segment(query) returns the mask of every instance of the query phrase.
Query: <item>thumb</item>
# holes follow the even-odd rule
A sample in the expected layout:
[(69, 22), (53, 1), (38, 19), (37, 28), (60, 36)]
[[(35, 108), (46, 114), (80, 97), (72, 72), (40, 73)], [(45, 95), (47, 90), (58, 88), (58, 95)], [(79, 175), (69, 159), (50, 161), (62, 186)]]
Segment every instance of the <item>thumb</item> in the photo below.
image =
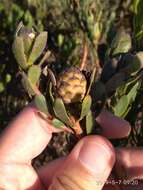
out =
[(105, 183), (112, 169), (115, 160), (115, 156), (114, 151), (112, 146), (105, 138), (98, 136), (90, 136), (84, 138), (78, 143), (64, 162), (61, 167), (56, 173), (49, 188), (49, 190), (61, 190), (68, 189), (79, 190), (83, 189), (90, 190), (101, 190)]

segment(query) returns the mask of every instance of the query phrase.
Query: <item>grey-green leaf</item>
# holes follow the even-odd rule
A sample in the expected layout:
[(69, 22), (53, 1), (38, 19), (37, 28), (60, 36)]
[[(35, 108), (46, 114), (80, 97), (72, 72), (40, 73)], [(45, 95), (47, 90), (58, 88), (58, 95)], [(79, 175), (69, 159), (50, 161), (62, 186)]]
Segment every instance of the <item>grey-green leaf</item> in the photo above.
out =
[(92, 115), (91, 109), (86, 116), (86, 131), (87, 135), (91, 134), (93, 130), (94, 124), (93, 113)]
[(23, 86), (28, 94), (29, 94), (30, 97), (35, 95), (36, 93), (34, 88), (32, 84), (25, 73), (23, 71), (22, 76), (22, 82)]
[(14, 41), (12, 47), (12, 48), (15, 58), (17, 61), (19, 65), (22, 69), (27, 69), (28, 65), (27, 64), (26, 56), (24, 52), (24, 47), (23, 40), (22, 38), (17, 36)]
[(94, 97), (94, 103), (100, 100), (101, 101), (105, 101), (106, 97), (106, 92), (105, 85), (100, 81), (96, 81), (93, 87), (93, 91), (91, 95), (92, 97), (93, 99)]
[(45, 97), (41, 94), (42, 95), (36, 95), (34, 98), (34, 102), (36, 107), (42, 112), (48, 115), (49, 115), (49, 114), (46, 101)]
[(33, 42), (33, 38), (32, 40), (29, 36), (24, 36), (23, 38), (24, 48), (26, 56), (29, 57), (30, 51), (32, 47)]
[(120, 72), (114, 75), (113, 76), (110, 80), (107, 81), (106, 86), (105, 84), (107, 94), (109, 94), (114, 91), (119, 87), (125, 83), (125, 80), (127, 76), (126, 75), (124, 72)]
[(141, 0), (134, 0), (132, 4), (133, 12), (134, 10), (133, 25), (133, 29), (134, 35), (139, 44), (142, 43), (143, 33), (143, 10), (142, 12), (143, 8), (143, 1)]
[(41, 32), (36, 38), (31, 52), (28, 60), (28, 65), (32, 65), (42, 53), (46, 45), (47, 41), (47, 32)]
[(56, 98), (54, 104), (54, 106), (53, 106), (56, 117), (59, 119), (68, 126), (71, 127), (73, 127), (73, 124), (72, 124), (70, 119), (68, 115), (64, 104), (61, 98)]
[(125, 113), (127, 109), (129, 104), (128, 99), (126, 95), (122, 96), (119, 100), (117, 104), (113, 109), (114, 109), (114, 114), (119, 117), (122, 117), (124, 113), (124, 111)]
[(57, 128), (63, 128), (64, 125), (65, 127), (65, 124), (58, 119), (54, 118), (52, 121), (52, 125)]
[(143, 51), (139, 51), (136, 55), (137, 58), (140, 63), (140, 69), (142, 69), (143, 67)]
[(125, 53), (129, 51), (132, 45), (131, 43), (131, 39), (130, 35), (123, 30), (121, 30), (123, 29), (119, 30), (114, 39), (112, 42), (111, 47), (111, 52), (112, 56), (114, 56), (121, 53)]
[(125, 117), (130, 109), (130, 107), (132, 103), (135, 99), (137, 94), (137, 90), (138, 90), (140, 86), (140, 82), (141, 81), (135, 83), (135, 84), (130, 90), (126, 95), (122, 95), (115, 107), (113, 108), (115, 115), (119, 116), (120, 117)]
[(28, 71), (28, 78), (34, 86), (35, 85), (39, 82), (40, 75), (41, 73), (41, 69), (38, 65), (34, 65), (30, 67)]
[(140, 82), (137, 82), (131, 89), (127, 95), (128, 101), (130, 103), (134, 101), (137, 94), (137, 91), (140, 84)]
[(138, 53), (135, 55), (130, 54), (126, 54), (123, 58), (122, 62), (120, 63), (119, 68), (120, 72), (124, 72), (125, 74), (129, 76), (132, 75), (136, 74), (143, 66), (142, 60), (141, 59), (142, 55), (141, 51), (140, 53)]
[(87, 115), (89, 111), (91, 106), (92, 100), (90, 95), (87, 95), (84, 99), (82, 103), (82, 105), (80, 119), (81, 120)]

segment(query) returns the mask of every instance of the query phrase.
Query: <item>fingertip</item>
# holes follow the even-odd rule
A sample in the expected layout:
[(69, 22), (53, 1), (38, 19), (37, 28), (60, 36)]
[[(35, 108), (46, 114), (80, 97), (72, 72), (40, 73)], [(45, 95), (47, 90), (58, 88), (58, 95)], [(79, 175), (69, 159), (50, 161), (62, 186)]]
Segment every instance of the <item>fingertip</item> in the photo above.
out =
[(96, 173), (100, 172), (102, 173), (105, 169), (106, 171), (106, 167), (112, 168), (113, 165), (115, 161), (115, 154), (114, 149), (110, 142), (105, 138), (100, 136), (90, 136), (82, 139), (83, 143), (78, 156), (79, 160), (90, 170), (94, 173), (94, 172)]
[[(93, 135), (89, 136), (82, 138), (74, 148), (68, 157), (66, 161), (69, 163), (75, 162), (75, 164), (81, 165), (81, 169), (83, 167), (86, 171), (93, 175), (98, 176), (99, 176), (99, 174), (103, 175), (104, 171), (106, 173), (107, 177), (111, 170), (115, 162), (115, 153), (114, 149), (112, 145), (106, 138), (96, 135)], [(76, 163), (75, 161), (76, 159)]]
[(131, 131), (131, 127), (128, 121), (125, 120), (114, 115), (108, 111), (104, 110), (102, 110), (102, 111), (98, 117), (97, 118), (96, 117), (97, 123), (98, 121), (102, 128), (102, 135), (108, 138), (123, 138), (129, 136), (129, 135)]
[(49, 133), (52, 133), (51, 127), (49, 123), (44, 119), (40, 116), (39, 111), (36, 107), (32, 106), (30, 106), (26, 107), (23, 111), (22, 110), (16, 119), (15, 120), (20, 123), (19, 119), (20, 120), (22, 120), (23, 122), (23, 119), (26, 124), (26, 120), (29, 124), (30, 126), (35, 125), (35, 127), (39, 126), (43, 128), (41, 129), (44, 129), (47, 133), (51, 134)]

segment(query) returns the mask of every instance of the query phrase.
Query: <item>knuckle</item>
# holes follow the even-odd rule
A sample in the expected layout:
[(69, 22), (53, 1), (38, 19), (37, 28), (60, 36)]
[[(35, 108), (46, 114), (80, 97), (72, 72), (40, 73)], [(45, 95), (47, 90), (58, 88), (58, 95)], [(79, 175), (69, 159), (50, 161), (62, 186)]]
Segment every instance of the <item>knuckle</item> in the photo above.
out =
[(61, 174), (63, 175), (58, 175), (54, 177), (53, 181), (49, 189), (50, 190), (85, 190), (85, 188), (84, 188), (79, 184), (77, 180), (72, 177), (71, 177), (67, 174)]

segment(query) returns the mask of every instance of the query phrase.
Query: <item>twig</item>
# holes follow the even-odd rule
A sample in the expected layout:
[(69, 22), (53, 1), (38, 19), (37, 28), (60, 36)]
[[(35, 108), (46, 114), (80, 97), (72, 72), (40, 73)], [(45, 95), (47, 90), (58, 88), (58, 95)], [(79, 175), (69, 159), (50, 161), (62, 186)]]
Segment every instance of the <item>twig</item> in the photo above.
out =
[(45, 61), (51, 54), (52, 53), (48, 50), (45, 54), (41, 60), (39, 64), (39, 66), (43, 66), (42, 65)]
[(81, 72), (84, 68), (86, 64), (88, 53), (88, 49), (87, 44), (88, 43), (84, 42), (84, 51), (83, 56), (80, 67)]

